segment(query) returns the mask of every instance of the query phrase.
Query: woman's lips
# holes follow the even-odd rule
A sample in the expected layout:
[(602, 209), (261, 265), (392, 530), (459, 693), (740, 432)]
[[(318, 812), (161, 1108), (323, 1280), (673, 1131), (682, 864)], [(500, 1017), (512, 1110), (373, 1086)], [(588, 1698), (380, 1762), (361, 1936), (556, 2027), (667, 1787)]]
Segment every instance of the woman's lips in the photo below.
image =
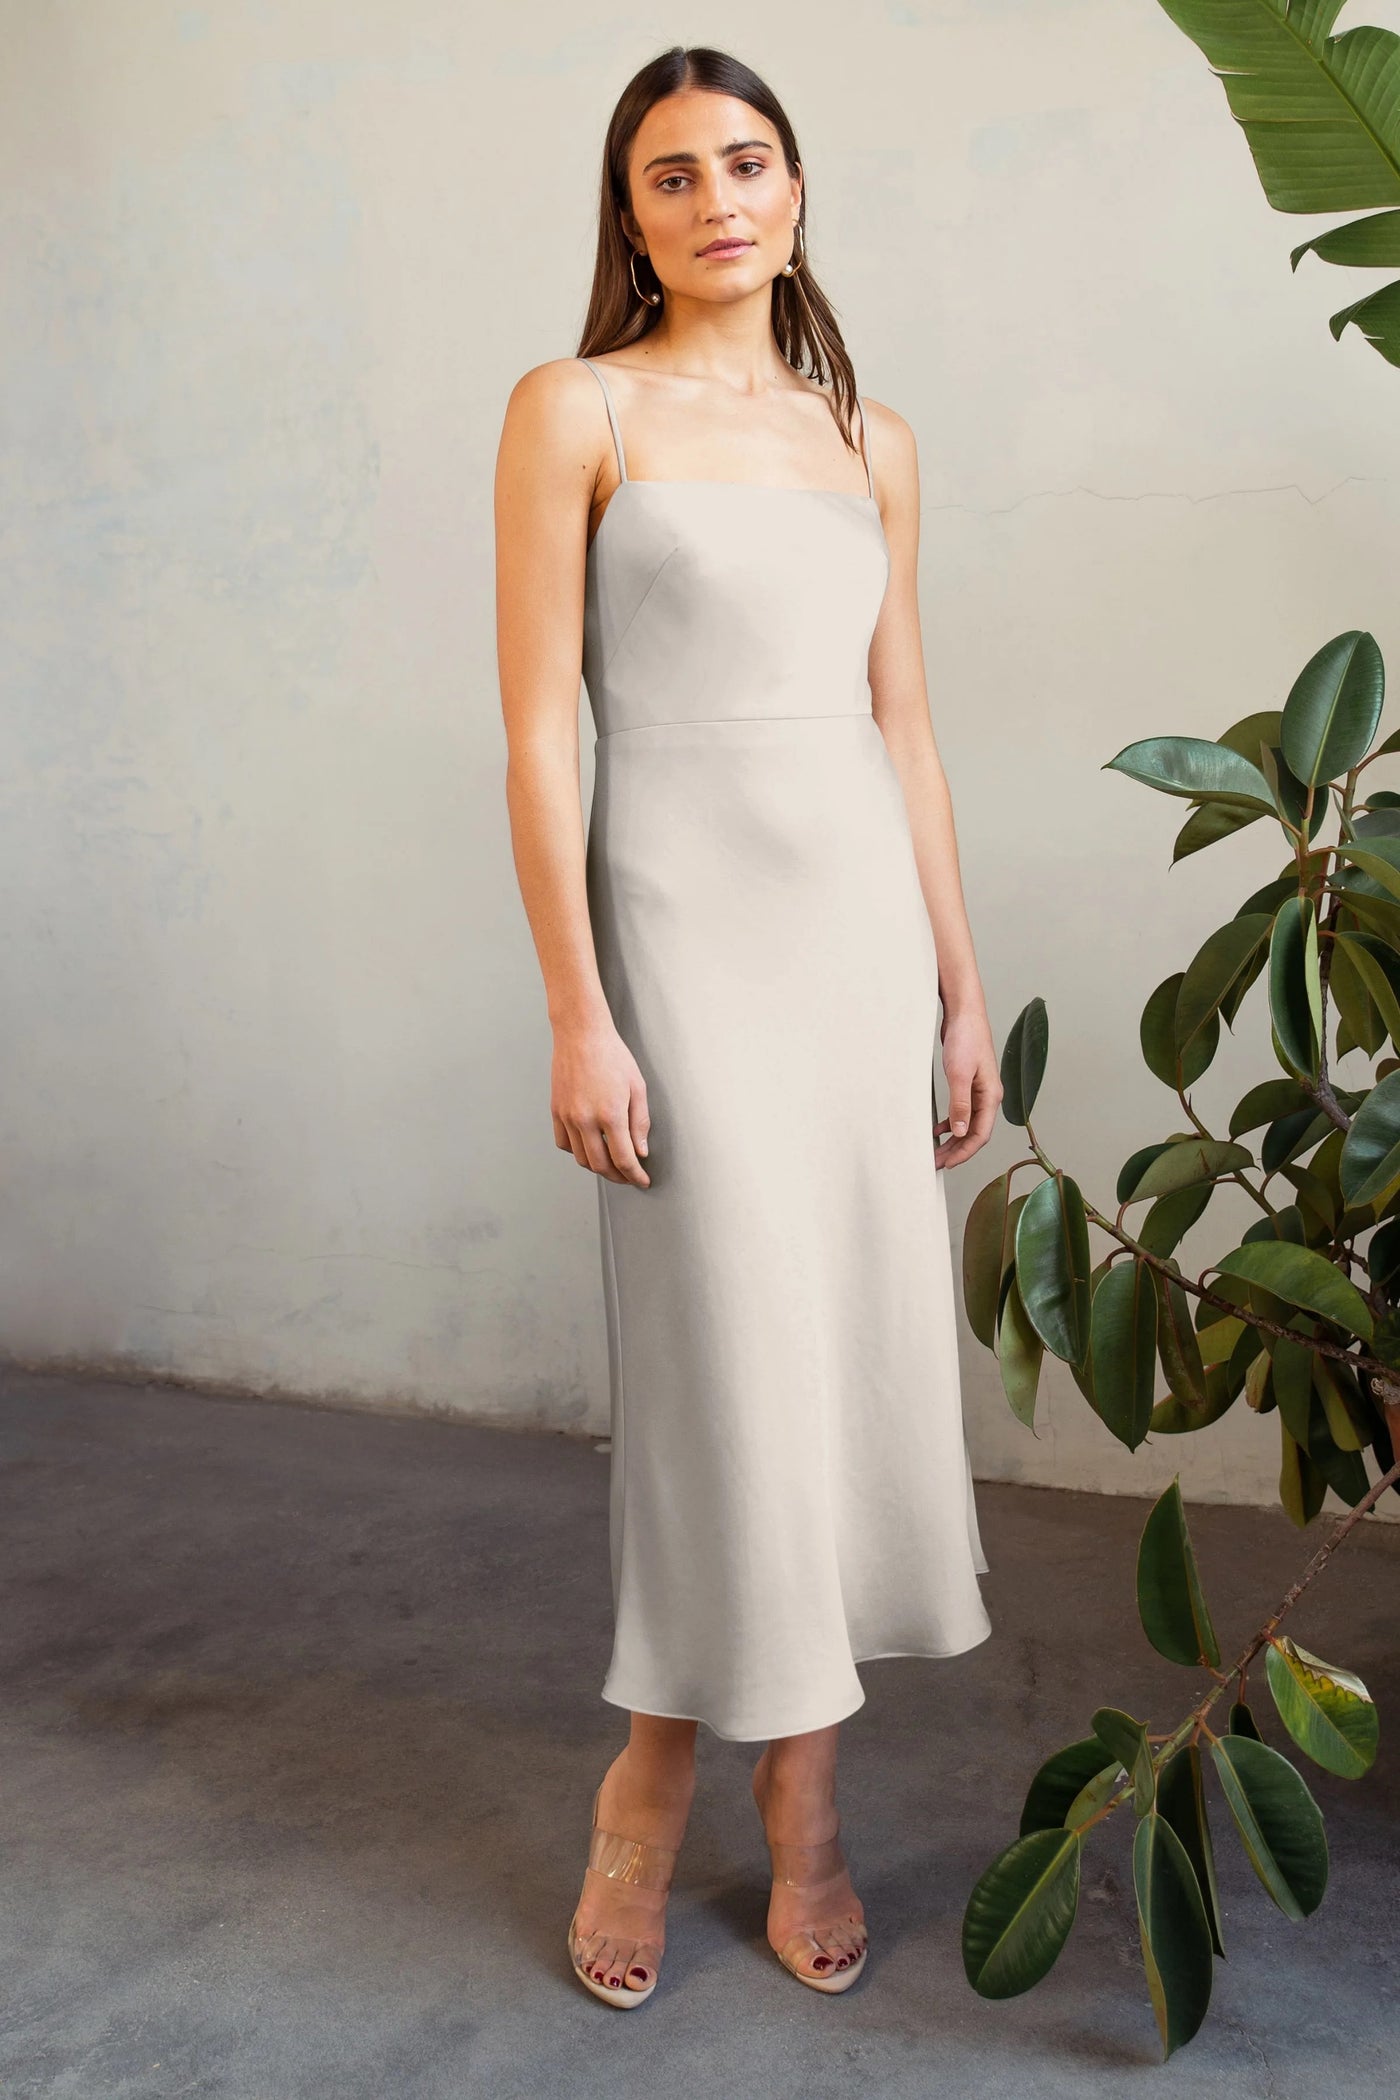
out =
[(701, 257), (716, 257), (736, 254), (746, 251), (753, 243), (746, 240), (728, 240), (712, 243), (700, 252)]

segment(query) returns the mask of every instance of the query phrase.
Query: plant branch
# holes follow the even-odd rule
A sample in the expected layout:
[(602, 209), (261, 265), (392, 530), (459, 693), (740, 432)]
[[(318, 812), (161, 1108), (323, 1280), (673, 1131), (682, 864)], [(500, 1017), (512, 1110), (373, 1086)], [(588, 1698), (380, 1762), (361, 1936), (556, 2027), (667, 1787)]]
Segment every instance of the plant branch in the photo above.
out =
[[(1159, 1271), (1187, 1292), (1274, 1337), (1302, 1344), (1315, 1352), (1344, 1362), (1354, 1369), (1364, 1369), (1374, 1377), (1390, 1382), (1394, 1376), (1388, 1366), (1371, 1357), (1318, 1337), (1304, 1337), (1294, 1328), (1286, 1327), (1182, 1274), (1179, 1269), (1132, 1237), (1081, 1194), (1086, 1216), (1145, 1264)], [(1036, 1161), (1049, 1176), (1060, 1172), (1040, 1146), (1028, 1121), (1026, 1126)], [(1400, 1400), (1400, 1384), (1394, 1388)], [(1014, 1165), (1031, 1163), (1021, 1160)]]
[[(1242, 1684), (1249, 1665), (1269, 1640), (1282, 1619), (1291, 1610), (1360, 1520), (1373, 1508), (1383, 1493), (1400, 1478), (1400, 1461), (1396, 1462), (1340, 1521), (1286, 1593), (1261, 1629), (1252, 1637), (1228, 1672), (1211, 1671), (1219, 1679), (1177, 1727), (1166, 1736), (1153, 1758), (1154, 1771), (1159, 1771), (1190, 1734), (1204, 1725), (1206, 1716), (1236, 1677)], [(1081, 1836), (1134, 1794), (1131, 1777), (1101, 1808), (1079, 1826)]]

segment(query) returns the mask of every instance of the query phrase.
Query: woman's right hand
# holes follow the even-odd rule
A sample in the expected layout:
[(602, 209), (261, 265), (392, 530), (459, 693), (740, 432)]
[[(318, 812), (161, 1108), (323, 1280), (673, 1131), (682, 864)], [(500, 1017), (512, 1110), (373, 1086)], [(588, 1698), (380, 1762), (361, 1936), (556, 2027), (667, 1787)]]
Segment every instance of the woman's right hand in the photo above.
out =
[(609, 1018), (594, 1023), (555, 1027), (551, 1086), (551, 1106), (557, 1146), (572, 1153), (579, 1164), (614, 1182), (650, 1187), (650, 1181), (639, 1156), (647, 1152), (649, 1125), (646, 1085), (637, 1064)]

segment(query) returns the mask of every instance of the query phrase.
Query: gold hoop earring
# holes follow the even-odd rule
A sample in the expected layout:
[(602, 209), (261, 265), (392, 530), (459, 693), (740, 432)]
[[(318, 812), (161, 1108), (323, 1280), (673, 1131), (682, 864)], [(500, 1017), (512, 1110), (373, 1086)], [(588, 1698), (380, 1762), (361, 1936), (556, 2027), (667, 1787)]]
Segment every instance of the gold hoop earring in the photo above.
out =
[(650, 294), (643, 291), (637, 279), (636, 264), (638, 250), (631, 248), (630, 269), (633, 286), (639, 300), (652, 306), (661, 303), (662, 294), (660, 289)]
[(790, 278), (796, 274), (805, 261), (805, 243), (801, 221), (794, 221), (794, 230), (796, 237), (796, 253), (782, 269), (781, 274)]

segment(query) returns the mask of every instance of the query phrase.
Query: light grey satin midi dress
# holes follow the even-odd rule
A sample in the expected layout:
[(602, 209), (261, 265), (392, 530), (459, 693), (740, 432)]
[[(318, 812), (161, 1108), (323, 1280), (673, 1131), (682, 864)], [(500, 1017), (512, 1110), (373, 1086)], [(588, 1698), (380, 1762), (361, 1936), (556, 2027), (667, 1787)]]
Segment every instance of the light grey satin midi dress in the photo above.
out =
[(583, 670), (597, 735), (587, 850), (587, 892), (601, 977), (614, 1021), (648, 1085), (650, 1188), (597, 1180), (611, 1399), (610, 1551), (615, 1634), (602, 1697), (627, 1709), (698, 1719), (724, 1739), (765, 1740), (836, 1723), (865, 1701), (857, 1663), (888, 1655), (948, 1657), (991, 1633), (977, 1577), (986, 1572), (963, 1425), (947, 1205), (932, 1136), (938, 966), (899, 778), (872, 712), (867, 658), (890, 566), (860, 412), (869, 495), (708, 481), (629, 481), (615, 404), (602, 369), (590, 364), (605, 392), (621, 478), (587, 554)]

